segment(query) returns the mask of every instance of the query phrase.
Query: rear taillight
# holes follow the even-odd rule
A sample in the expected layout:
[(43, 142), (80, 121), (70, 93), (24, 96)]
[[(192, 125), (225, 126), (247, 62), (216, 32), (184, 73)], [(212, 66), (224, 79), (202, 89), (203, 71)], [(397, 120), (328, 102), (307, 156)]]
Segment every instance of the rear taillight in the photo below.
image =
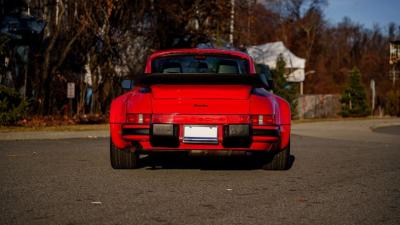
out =
[(252, 125), (273, 125), (274, 123), (274, 116), (272, 115), (252, 115), (251, 118)]
[(126, 118), (126, 122), (128, 123), (135, 124), (150, 124), (151, 120), (151, 114), (127, 114)]

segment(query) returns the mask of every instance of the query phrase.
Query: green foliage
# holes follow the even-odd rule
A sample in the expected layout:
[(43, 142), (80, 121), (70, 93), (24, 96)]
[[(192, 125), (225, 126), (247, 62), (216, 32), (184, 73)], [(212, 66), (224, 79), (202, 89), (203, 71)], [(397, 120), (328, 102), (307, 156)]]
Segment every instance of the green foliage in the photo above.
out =
[(290, 83), (286, 81), (285, 74), (285, 68), (286, 64), (282, 56), (283, 55), (280, 55), (277, 60), (276, 65), (276, 69), (272, 70), (273, 76), (274, 86), (273, 90), (274, 94), (275, 94), (283, 98), (287, 101), (289, 102), (291, 109), (291, 113), (293, 119), (297, 114), (297, 106), (298, 90), (297, 86)]
[(353, 68), (348, 79), (346, 86), (341, 96), (342, 110), (340, 113), (343, 117), (363, 117), (369, 115), (370, 111), (367, 102), (366, 90), (362, 83), (361, 78), (361, 74), (358, 68)]
[[(6, 35), (0, 34), (0, 61), (4, 61), (4, 58), (7, 53), (8, 47), (10, 40)], [(4, 63), (0, 63), (0, 76), (4, 74), (5, 74), (5, 65)]]
[(8, 88), (2, 85), (0, 85), (0, 125), (14, 125), (21, 119), (26, 116), (28, 107), (28, 103), (24, 100), (22, 98), (18, 92), (11, 88)]
[(2, 56), (6, 54), (7, 46), (9, 44), (10, 40), (6, 35), (1, 34), (0, 37), (0, 56)]
[(398, 91), (390, 90), (387, 94), (385, 109), (386, 113), (392, 116), (400, 116), (400, 92)]

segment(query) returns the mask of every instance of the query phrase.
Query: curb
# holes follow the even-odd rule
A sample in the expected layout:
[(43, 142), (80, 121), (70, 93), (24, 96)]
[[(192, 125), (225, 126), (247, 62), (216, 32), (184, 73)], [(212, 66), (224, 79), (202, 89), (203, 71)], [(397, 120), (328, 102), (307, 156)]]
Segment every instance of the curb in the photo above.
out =
[(10, 132), (0, 133), (0, 141), (4, 141), (37, 140), (46, 140), (69, 139), (73, 139), (86, 138), (90, 139), (105, 138), (109, 137), (110, 135), (108, 130), (104, 130), (100, 131), (54, 131), (48, 131), (26, 132)]
[(371, 126), (370, 128), (373, 132), (375, 129), (383, 128), (387, 127), (400, 126), (400, 121), (399, 123), (383, 124)]

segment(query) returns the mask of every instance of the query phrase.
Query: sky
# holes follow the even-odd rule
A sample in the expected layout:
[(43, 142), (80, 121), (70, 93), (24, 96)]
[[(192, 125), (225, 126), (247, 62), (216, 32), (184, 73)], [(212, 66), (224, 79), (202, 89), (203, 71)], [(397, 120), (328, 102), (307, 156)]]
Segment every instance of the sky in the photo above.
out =
[(347, 16), (354, 22), (362, 24), (367, 28), (372, 28), (374, 24), (378, 24), (382, 27), (386, 27), (390, 22), (394, 22), (398, 25), (400, 25), (400, 0), (328, 0), (328, 5), (325, 9), (326, 18), (333, 24), (342, 21), (343, 17)]

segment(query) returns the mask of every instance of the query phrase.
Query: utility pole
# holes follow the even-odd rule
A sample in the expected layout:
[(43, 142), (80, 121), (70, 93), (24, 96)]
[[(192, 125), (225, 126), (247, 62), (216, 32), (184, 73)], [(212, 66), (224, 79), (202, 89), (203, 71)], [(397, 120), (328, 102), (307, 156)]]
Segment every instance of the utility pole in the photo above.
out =
[(389, 63), (391, 67), (391, 71), (389, 71), (390, 75), (390, 79), (391, 78), (393, 83), (392, 84), (394, 88), (396, 85), (396, 81), (400, 64), (400, 40), (396, 40), (398, 41), (391, 41), (390, 44), (390, 54)]
[(55, 15), (56, 13), (55, 18), (55, 24), (58, 25), (59, 20), (58, 16), (59, 18), (59, 0), (56, 0), (56, 11)]
[(251, 10), (252, 4), (249, 0), (247, 3), (247, 33), (246, 31), (247, 35), (247, 39), (245, 43), (246, 43), (247, 46), (250, 42), (250, 34), (251, 20), (252, 12)]
[(372, 94), (372, 97), (371, 102), (372, 100), (371, 107), (371, 115), (374, 115), (375, 104), (376, 92), (375, 85), (375, 81), (372, 79), (370, 82), (370, 86)]
[(27, 2), (27, 14), (30, 15), (31, 15), (30, 10), (30, 0), (25, 1)]
[(230, 27), (229, 42), (230, 42), (232, 46), (233, 44), (233, 39), (234, 27), (235, 5), (235, 0), (231, 0), (231, 5), (230, 22)]

